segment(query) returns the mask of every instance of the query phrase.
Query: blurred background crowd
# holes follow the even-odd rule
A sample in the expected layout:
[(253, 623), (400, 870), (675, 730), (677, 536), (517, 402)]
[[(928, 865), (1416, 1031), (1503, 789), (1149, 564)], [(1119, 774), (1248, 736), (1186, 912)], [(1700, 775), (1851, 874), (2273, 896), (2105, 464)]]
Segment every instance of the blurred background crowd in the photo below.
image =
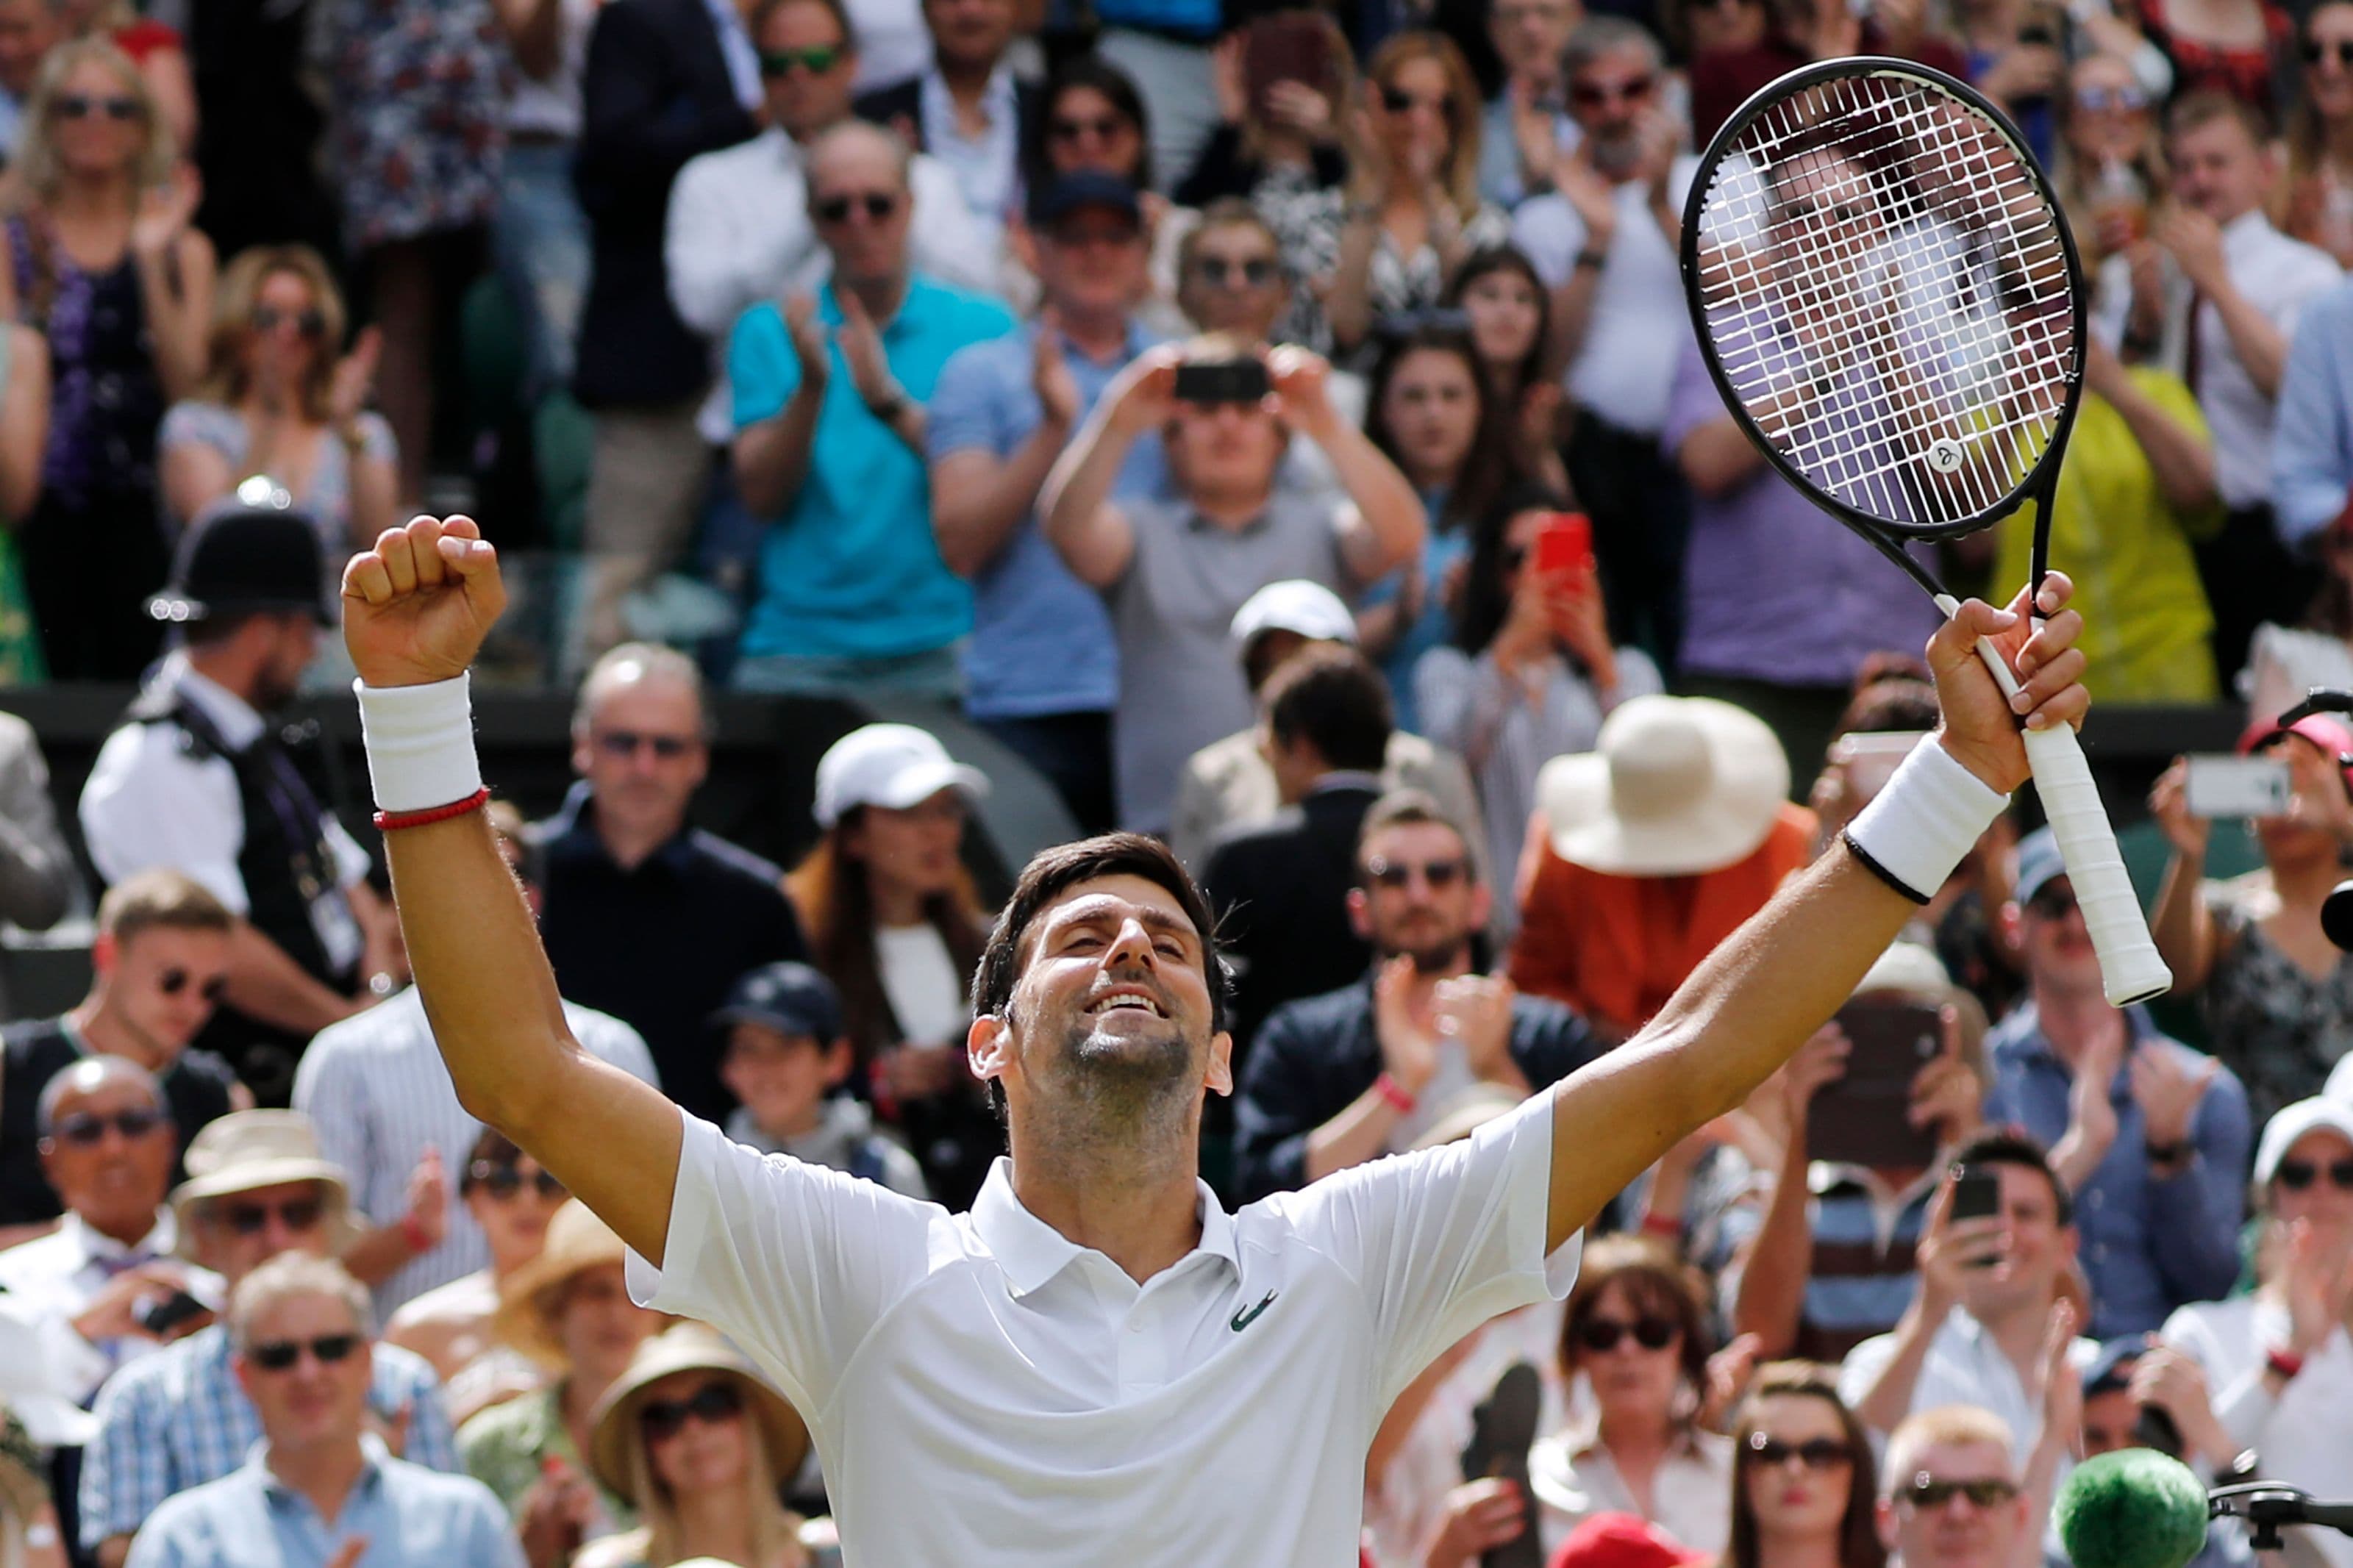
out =
[[(2011, 115), (2070, 215), (2094, 300), (2084, 405), (2055, 504), (2052, 559), (2074, 576), (2100, 710), (2203, 711), (2220, 741), (2116, 794), (2176, 994), (2149, 1008), (2108, 1007), (2065, 870), (2021, 801), (1790, 1066), (1609, 1206), (1568, 1302), (1498, 1320), (1443, 1357), (1392, 1410), (1366, 1468), (1366, 1561), (1417, 1568), (2034, 1568), (2056, 1482), (2085, 1455), (2156, 1445), (2202, 1471), (2353, 1493), (2353, 971), (2320, 922), (2353, 845), (2353, 725), (2276, 717), (2307, 686), (2353, 679), (2353, 0), (1483, 0), (1267, 8), (1206, 0), (0, 0), (0, 908), (12, 953), (56, 931), (70, 988), (7, 963), (0, 1126), (0, 1566), (822, 1564), (839, 1560), (805, 1424), (728, 1344), (631, 1304), (619, 1242), (527, 1155), (462, 1111), (434, 1047), (336, 732), (338, 563), (415, 510), (471, 511), (509, 561), (518, 603), (480, 670), (499, 826), (583, 1043), (746, 1142), (964, 1207), (1004, 1142), (963, 1057), (972, 971), (1009, 865), (1041, 839), (1119, 826), (1165, 837), (1210, 891), (1234, 973), (1237, 1094), (1210, 1105), (1202, 1170), (1229, 1204), (1468, 1131), (1638, 1032), (1705, 953), (1831, 841), (1936, 720), (1919, 650), (1935, 613), (1770, 470), (1725, 410), (1693, 340), (1676, 261), (1694, 154), (1756, 88), (1813, 59), (1893, 54), (1966, 78)], [(723, 803), (730, 714), (839, 738)], [(2014, 589), (2027, 552), (2020, 523), (1945, 547), (1948, 579)], [(553, 788), (501, 779), (501, 715), (536, 715)], [(56, 723), (73, 701), (107, 716), (55, 778)], [(2245, 1538), (2218, 1527), (2201, 1564), (2247, 1563)], [(2353, 1542), (2328, 1537), (2291, 1553), (2353, 1568)]]

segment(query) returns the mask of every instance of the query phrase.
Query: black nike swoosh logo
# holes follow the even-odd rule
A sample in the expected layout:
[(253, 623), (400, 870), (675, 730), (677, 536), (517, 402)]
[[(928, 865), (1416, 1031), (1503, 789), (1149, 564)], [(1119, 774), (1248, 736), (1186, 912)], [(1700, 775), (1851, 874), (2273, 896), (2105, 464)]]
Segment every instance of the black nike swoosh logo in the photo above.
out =
[(1231, 1331), (1239, 1333), (1258, 1319), (1269, 1308), (1280, 1292), (1271, 1290), (1254, 1305), (1239, 1310), (1229, 1322)]

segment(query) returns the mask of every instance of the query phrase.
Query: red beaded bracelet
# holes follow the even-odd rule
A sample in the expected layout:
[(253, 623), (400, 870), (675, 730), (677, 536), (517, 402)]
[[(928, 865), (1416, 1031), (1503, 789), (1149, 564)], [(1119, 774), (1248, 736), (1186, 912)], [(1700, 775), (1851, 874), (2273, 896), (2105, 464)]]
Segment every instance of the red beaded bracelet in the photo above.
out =
[(373, 816), (374, 826), (385, 832), (421, 826), (462, 816), (480, 808), (491, 797), (491, 791), (486, 786), (459, 800), (434, 807), (415, 811), (395, 813), (378, 810)]
[(1418, 1098), (1409, 1093), (1388, 1072), (1384, 1070), (1377, 1079), (1373, 1087), (1380, 1098), (1400, 1115), (1411, 1114), (1418, 1104)]
[(2306, 1358), (2284, 1347), (2274, 1347), (2268, 1351), (2265, 1360), (2267, 1368), (2287, 1381), (2294, 1381), (2303, 1370)]

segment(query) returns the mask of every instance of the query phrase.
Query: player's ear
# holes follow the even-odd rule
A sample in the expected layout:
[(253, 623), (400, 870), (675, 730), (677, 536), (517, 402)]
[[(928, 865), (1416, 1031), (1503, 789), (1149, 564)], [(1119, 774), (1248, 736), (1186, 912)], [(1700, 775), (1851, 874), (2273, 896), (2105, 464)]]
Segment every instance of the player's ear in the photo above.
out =
[(1011, 1061), (1015, 1051), (1012, 1025), (1006, 1016), (991, 1013), (976, 1016), (968, 1030), (966, 1042), (968, 1064), (976, 1079), (986, 1081), (1002, 1078)]
[(1231, 1065), (1232, 1041), (1231, 1035), (1221, 1030), (1210, 1038), (1208, 1059), (1204, 1081), (1207, 1089), (1215, 1093), (1230, 1098), (1235, 1091)]

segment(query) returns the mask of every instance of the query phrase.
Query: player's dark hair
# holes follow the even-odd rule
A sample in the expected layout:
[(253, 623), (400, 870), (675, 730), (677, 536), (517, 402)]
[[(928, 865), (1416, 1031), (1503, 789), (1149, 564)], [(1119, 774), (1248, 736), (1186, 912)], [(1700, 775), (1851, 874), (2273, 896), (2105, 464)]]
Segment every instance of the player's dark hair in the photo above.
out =
[(2057, 1223), (2063, 1226), (2072, 1224), (2072, 1197), (2065, 1185), (2052, 1166), (2043, 1145), (2014, 1126), (1985, 1129), (1964, 1142), (1952, 1158), (1952, 1163), (1964, 1168), (2008, 1165), (2032, 1171), (2042, 1176), (2053, 1193)]
[(1383, 767), (1395, 721), (1388, 688), (1379, 672), (1356, 650), (1340, 644), (1307, 647), (1276, 668), (1261, 695), (1269, 728), (1276, 742), (1286, 746), (1304, 740), (1330, 769), (1376, 773)]

